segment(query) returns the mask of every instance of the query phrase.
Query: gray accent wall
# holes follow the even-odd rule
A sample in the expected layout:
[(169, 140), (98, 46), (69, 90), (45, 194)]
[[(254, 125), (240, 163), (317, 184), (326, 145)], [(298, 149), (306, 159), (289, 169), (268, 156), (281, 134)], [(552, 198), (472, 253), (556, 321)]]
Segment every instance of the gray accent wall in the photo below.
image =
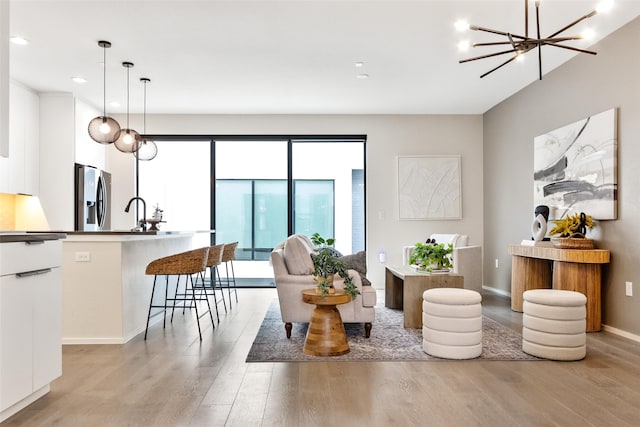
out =
[[(593, 46), (598, 56), (579, 55), (485, 113), (483, 126), (484, 158), (484, 285), (510, 293), (511, 260), (507, 252), (507, 245), (529, 238), (534, 206), (533, 197), (533, 137), (614, 107), (618, 110), (618, 220), (600, 221), (590, 236), (596, 239), (596, 247), (611, 250), (612, 261), (605, 269), (602, 289), (603, 307), (603, 324), (636, 335), (640, 335), (640, 66), (638, 46), (640, 40), (640, 17)], [(513, 66), (508, 66), (488, 78), (500, 78), (500, 73), (520, 72)], [(634, 297), (625, 296), (625, 281), (632, 281)]]

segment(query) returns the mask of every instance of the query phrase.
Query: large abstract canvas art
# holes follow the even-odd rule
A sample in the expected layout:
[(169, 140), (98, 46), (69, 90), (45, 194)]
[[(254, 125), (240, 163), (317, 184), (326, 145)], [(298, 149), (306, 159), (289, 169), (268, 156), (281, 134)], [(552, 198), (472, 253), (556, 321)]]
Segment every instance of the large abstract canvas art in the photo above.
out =
[(399, 156), (398, 161), (398, 185), (399, 219), (413, 220), (461, 219), (461, 175), (460, 156)]
[(617, 219), (617, 156), (616, 109), (611, 109), (539, 136), (534, 139), (534, 205), (549, 205), (551, 219), (559, 219), (568, 214), (584, 212), (596, 219)]

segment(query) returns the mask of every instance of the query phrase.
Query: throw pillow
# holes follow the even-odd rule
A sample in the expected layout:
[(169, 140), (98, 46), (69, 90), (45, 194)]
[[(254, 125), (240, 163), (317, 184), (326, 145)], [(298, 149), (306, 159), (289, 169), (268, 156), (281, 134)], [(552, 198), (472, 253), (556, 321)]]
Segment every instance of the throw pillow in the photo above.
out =
[(306, 244), (297, 235), (292, 235), (285, 241), (284, 248), (284, 260), (290, 275), (309, 275), (313, 273), (314, 269), (313, 262), (311, 258), (309, 250)]
[(370, 286), (371, 283), (366, 277), (367, 270), (366, 265), (366, 251), (359, 251), (358, 253), (339, 257), (347, 265), (348, 269), (352, 269), (358, 272), (361, 278), (363, 286)]

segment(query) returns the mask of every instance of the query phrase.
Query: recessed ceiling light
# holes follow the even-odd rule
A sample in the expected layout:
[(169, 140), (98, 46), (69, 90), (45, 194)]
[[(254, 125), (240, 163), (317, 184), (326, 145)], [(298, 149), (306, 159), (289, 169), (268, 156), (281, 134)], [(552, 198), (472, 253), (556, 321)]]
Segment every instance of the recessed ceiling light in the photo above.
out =
[(366, 79), (370, 77), (368, 76), (370, 75), (362, 73), (364, 74), (358, 74), (356, 77), (356, 78), (361, 79)]
[(11, 42), (17, 45), (26, 45), (29, 43), (28, 40), (24, 39), (23, 37), (17, 36), (13, 36), (9, 38)]
[(81, 77), (73, 77), (70, 79), (76, 83), (80, 83), (80, 84), (88, 82), (87, 81), (85, 78)]
[(355, 67), (358, 68), (362, 68), (364, 66), (364, 62), (359, 61), (355, 63)]

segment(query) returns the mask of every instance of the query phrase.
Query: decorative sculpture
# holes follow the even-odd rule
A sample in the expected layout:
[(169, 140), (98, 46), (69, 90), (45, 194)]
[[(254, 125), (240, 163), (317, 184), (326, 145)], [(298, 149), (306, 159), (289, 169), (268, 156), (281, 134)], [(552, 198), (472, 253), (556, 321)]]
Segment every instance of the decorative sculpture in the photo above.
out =
[(547, 224), (549, 216), (549, 207), (545, 205), (540, 205), (536, 207), (534, 213), (535, 216), (532, 225), (532, 229), (533, 240), (538, 241), (547, 241), (551, 239), (545, 237), (547, 230)]

